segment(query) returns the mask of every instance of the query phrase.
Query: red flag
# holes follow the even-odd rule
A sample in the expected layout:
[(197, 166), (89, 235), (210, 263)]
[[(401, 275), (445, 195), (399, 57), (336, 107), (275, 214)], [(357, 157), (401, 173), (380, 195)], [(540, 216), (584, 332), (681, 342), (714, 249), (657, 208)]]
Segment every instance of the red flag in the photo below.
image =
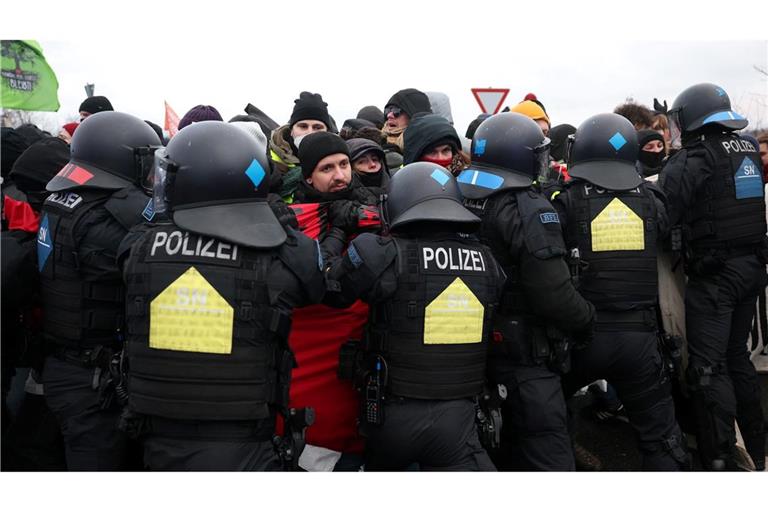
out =
[(165, 100), (165, 117), (164, 128), (168, 133), (171, 138), (176, 135), (178, 131), (179, 117)]

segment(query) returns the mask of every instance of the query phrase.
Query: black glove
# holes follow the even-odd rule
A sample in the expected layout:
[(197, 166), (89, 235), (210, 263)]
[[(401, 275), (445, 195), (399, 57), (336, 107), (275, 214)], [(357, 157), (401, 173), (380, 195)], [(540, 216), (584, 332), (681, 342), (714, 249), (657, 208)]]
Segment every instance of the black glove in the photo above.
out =
[(294, 211), (276, 194), (268, 194), (268, 203), (281, 225), (285, 226), (289, 226), (298, 231), (299, 226)]
[(573, 338), (573, 350), (582, 350), (588, 347), (594, 337), (593, 330), (595, 318), (593, 317), (589, 324), (582, 329), (573, 333), (572, 340)]
[(360, 204), (354, 201), (346, 200), (336, 200), (330, 204), (328, 212), (329, 221), (332, 227), (340, 228), (348, 235), (355, 233), (358, 229), (359, 213)]

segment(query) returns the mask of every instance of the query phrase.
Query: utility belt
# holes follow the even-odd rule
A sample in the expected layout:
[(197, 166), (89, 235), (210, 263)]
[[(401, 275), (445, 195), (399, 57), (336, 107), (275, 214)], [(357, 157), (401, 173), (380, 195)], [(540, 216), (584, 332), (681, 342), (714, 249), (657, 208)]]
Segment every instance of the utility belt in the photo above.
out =
[(657, 328), (657, 316), (655, 310), (649, 309), (642, 310), (622, 311), (614, 311), (598, 310), (595, 315), (593, 330), (597, 332), (615, 332), (632, 330), (633, 331), (655, 331)]
[(768, 264), (768, 245), (764, 241), (759, 243), (737, 246), (730, 246), (726, 244), (716, 246), (706, 247), (697, 246), (688, 248), (685, 259), (686, 267), (686, 273), (702, 276), (712, 275), (718, 273), (725, 265), (726, 261), (735, 258), (753, 255), (757, 257), (762, 264)]
[(92, 348), (81, 349), (63, 345), (57, 345), (51, 350), (51, 355), (62, 361), (88, 369), (93, 369), (93, 376), (90, 388), (97, 392), (97, 398), (100, 410), (107, 411), (117, 411), (128, 402), (128, 394), (125, 384), (126, 380), (123, 365), (124, 360), (122, 351), (114, 348), (97, 345)]
[(516, 363), (529, 366), (547, 365), (552, 371), (563, 373), (570, 371), (570, 363), (571, 341), (564, 333), (553, 327), (536, 325), (521, 317), (513, 318), (496, 317), (489, 350), (489, 357), (509, 359)]
[(60, 360), (86, 368), (106, 368), (110, 360), (117, 349), (101, 345), (97, 345), (91, 348), (81, 348), (74, 345), (57, 344), (50, 348), (50, 354)]

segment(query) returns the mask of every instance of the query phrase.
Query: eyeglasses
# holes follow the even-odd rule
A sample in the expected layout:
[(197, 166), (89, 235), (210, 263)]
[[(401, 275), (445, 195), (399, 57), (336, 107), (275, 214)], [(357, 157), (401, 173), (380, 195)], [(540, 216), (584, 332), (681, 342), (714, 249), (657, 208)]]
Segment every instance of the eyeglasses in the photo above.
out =
[(399, 117), (403, 112), (404, 111), (400, 108), (395, 106), (390, 106), (385, 108), (384, 112), (385, 118), (390, 113), (392, 113), (394, 117)]

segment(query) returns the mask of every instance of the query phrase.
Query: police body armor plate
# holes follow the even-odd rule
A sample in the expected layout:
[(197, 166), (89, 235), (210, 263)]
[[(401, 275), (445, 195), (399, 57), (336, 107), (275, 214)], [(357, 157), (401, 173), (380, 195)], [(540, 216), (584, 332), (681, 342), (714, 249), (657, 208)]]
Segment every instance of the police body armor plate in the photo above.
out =
[(397, 291), (393, 297), (372, 307), (365, 350), (383, 354), (387, 367), (387, 391), (393, 395), (421, 399), (453, 399), (475, 396), (483, 390), (490, 320), (497, 301), (502, 275), (489, 249), (476, 242), (472, 243), (456, 238), (434, 240), (394, 238), (397, 249)]
[(84, 277), (79, 270), (81, 265), (77, 253), (83, 241), (76, 241), (74, 237), (86, 215), (99, 207), (105, 212), (103, 217), (94, 216), (97, 222), (102, 222), (111, 215), (128, 231), (130, 224), (140, 222), (142, 208), (135, 205), (147, 202), (147, 197), (139, 192), (78, 189), (74, 191), (62, 191), (51, 194), (44, 203), (37, 241), (38, 265), (41, 278), (41, 295), (44, 313), (44, 332), (48, 341), (76, 348), (89, 348), (97, 345), (118, 346), (117, 330), (122, 328), (123, 318), (124, 288), (115, 265), (114, 277), (96, 280)]
[(126, 341), (126, 353), (129, 359), (129, 406), (138, 413), (182, 420), (251, 420), (271, 417), (270, 404), (286, 404), (291, 366), (286, 341), (290, 326), (290, 317), (271, 307), (266, 282), (271, 263), (278, 257), (278, 250), (261, 251), (239, 246), (222, 240), (185, 231), (170, 223), (152, 226), (133, 247), (126, 265), (128, 335)]
[(656, 302), (657, 292), (657, 212), (654, 199), (644, 185), (628, 191), (613, 191), (601, 189), (588, 182), (579, 181), (571, 184), (567, 190), (569, 200), (568, 211), (569, 224), (566, 235), (566, 243), (569, 248), (578, 247), (580, 258), (580, 279), (579, 292), (599, 310), (608, 311), (621, 311), (652, 308)]
[[(689, 157), (697, 152), (697, 148), (705, 150), (711, 166), (712, 175), (700, 189), (686, 218), (685, 240), (694, 249), (721, 249), (756, 245), (764, 239), (766, 230), (764, 191), (759, 154), (751, 142), (742, 139), (736, 134), (731, 133), (713, 137), (708, 137), (687, 149)], [(688, 172), (697, 172), (697, 169), (688, 169)]]

